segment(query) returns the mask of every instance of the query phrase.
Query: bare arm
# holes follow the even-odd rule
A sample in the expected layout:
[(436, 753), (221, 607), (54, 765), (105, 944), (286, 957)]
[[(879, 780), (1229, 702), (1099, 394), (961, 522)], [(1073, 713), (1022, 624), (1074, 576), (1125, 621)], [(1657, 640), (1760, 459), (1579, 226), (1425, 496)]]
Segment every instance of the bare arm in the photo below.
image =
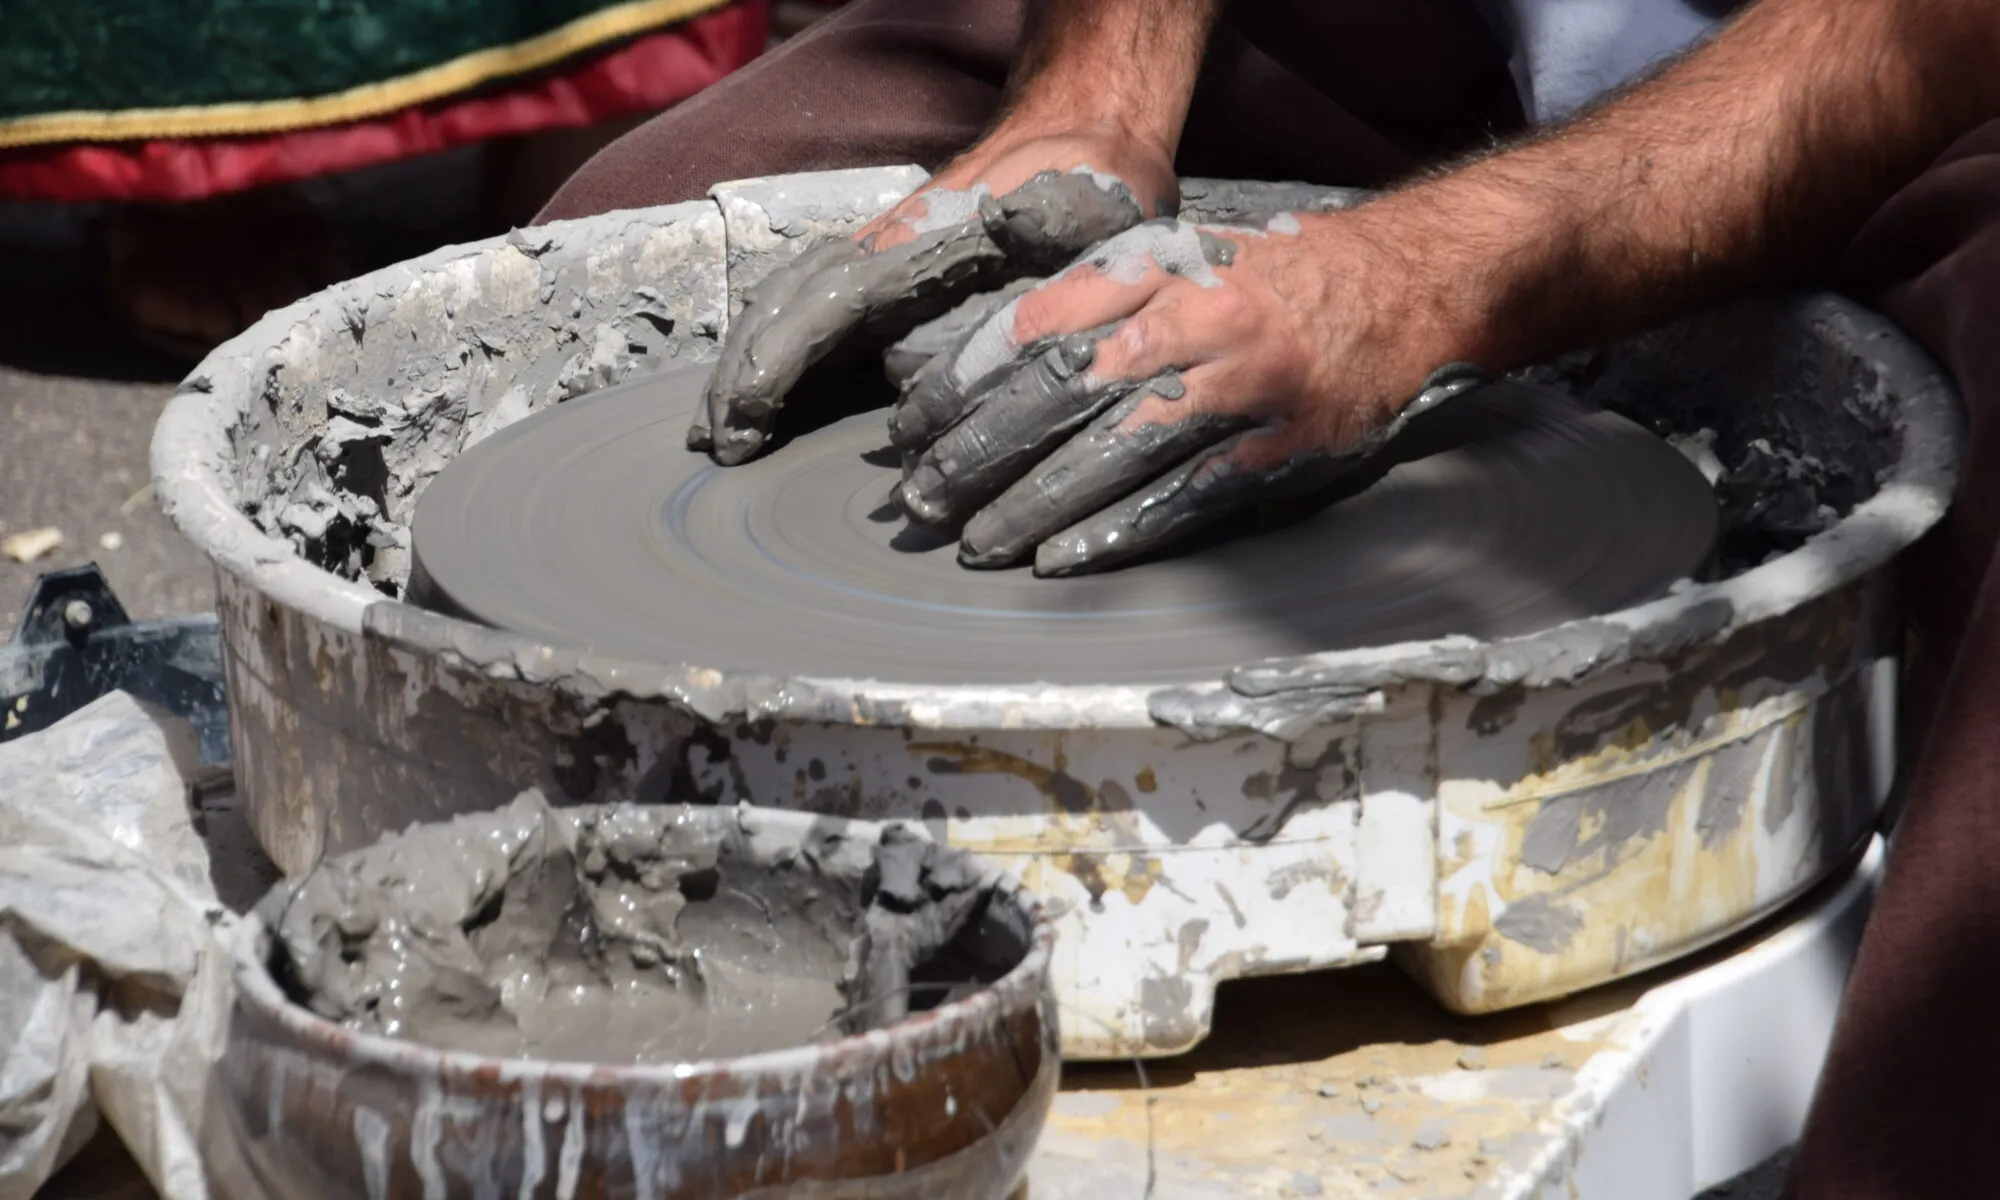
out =
[(1406, 389), (1439, 360), (1466, 359), (1503, 369), (1639, 327), (1744, 288), (1794, 274), (1837, 251), (1874, 209), (1961, 133), (2000, 113), (2000, 7), (1987, 0), (1762, 0), (1709, 42), (1649, 82), (1540, 139), (1406, 188), (1354, 214), (1350, 231), (1368, 238), (1411, 286), (1391, 290), (1401, 311), (1385, 312), (1417, 354), (1384, 385)]
[(967, 325), (1008, 297), (989, 289), (1050, 272), (1085, 249), (1179, 205), (1173, 158), (1218, 0), (1031, 0), (1027, 36), (998, 121), (988, 133), (920, 188), (848, 238), (817, 246), (760, 282), (731, 324), (702, 409), (689, 428), (688, 444), (728, 466), (760, 454), (788, 395), (812, 364), (863, 327), (899, 338), (926, 321), (924, 335), (899, 345), (884, 363), (901, 383), (962, 330), (931, 318), (987, 290), (979, 305), (965, 305), (956, 316)]
[(1203, 53), (1219, 8), (1219, 0), (1035, 0), (1030, 4), (1024, 45), (1009, 82), (1009, 101), (999, 126), (1055, 130), (1094, 127), (1147, 144), (1171, 159), (1183, 128)]
[[(1169, 215), (1178, 208), (1178, 186), (1172, 165), (1207, 41), (1220, 7), (1220, 0), (1030, 0), (1022, 48), (1010, 74), (1006, 102), (989, 131), (937, 172), (930, 186), (956, 192), (982, 185), (997, 195), (1013, 190), (1040, 172), (1086, 167), (1129, 185), (1146, 215)], [(904, 223), (921, 218), (929, 203), (921, 192), (862, 231), (878, 247), (894, 246), (912, 236)]]
[[(906, 507), (929, 520), (967, 518), (962, 555), (982, 565), (1014, 561), (1033, 548), (1038, 572), (1088, 571), (1153, 549), (1274, 492), (1320, 486), (1365, 454), (1418, 392), (1447, 385), (1437, 368), (1460, 361), (1502, 371), (1678, 315), (1707, 301), (1795, 274), (1837, 252), (1872, 210), (1959, 134), (2000, 113), (2000, 5), (1993, 0), (1761, 0), (1711, 41), (1653, 79), (1563, 128), (1412, 184), (1349, 213), (1301, 214), (1260, 230), (1141, 227), (1122, 234), (990, 319), (941, 376), (958, 388), (939, 409), (969, 413), (912, 466), (903, 490)], [(1057, 345), (1010, 375), (988, 360), (998, 345), (1017, 363), (1041, 345)], [(1066, 431), (1079, 410), (1091, 423), (1072, 437)], [(1043, 459), (1043, 440), (1070, 439)]]

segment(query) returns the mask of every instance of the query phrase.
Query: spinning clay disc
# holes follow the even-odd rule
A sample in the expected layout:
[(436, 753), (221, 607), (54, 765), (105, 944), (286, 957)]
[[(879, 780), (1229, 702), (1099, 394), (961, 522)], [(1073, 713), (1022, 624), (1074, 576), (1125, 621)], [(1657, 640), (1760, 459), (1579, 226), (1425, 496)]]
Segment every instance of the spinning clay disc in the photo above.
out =
[(941, 684), (1056, 682), (1105, 684), (1208, 680), (1245, 661), (1463, 634), (1483, 638), (1519, 635), (1652, 599), (1706, 563), (1719, 531), (1709, 485), (1677, 451), (1629, 421), (1543, 389), (1503, 383), (1464, 395), (1415, 420), (1384, 456), (1390, 467), (1362, 489), (1289, 523), (1096, 575), (1038, 580), (1026, 568), (975, 572), (955, 561), (955, 535), (910, 524), (891, 497), (899, 477), (880, 411), (851, 417), (798, 437), (749, 464), (721, 469), (683, 443), (708, 371), (666, 372), (607, 389), (524, 419), (467, 450), (431, 483), (415, 514), (413, 598), (498, 627), (615, 656), (786, 676)]

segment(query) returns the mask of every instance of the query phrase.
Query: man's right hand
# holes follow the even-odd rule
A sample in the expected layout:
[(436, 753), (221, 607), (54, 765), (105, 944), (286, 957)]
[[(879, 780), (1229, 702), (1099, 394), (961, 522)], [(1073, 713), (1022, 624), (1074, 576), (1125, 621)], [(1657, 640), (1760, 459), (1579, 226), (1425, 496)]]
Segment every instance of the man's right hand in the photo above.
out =
[[(746, 461), (762, 449), (788, 393), (806, 369), (865, 324), (876, 337), (897, 338), (981, 292), (1053, 273), (1092, 246), (1154, 216), (1175, 211), (1179, 194), (1168, 151), (1115, 131), (1014, 131), (1005, 123), (922, 188), (849, 238), (820, 243), (758, 283), (729, 329), (704, 405), (689, 432), (688, 444), (727, 466)], [(937, 322), (932, 337), (949, 337), (963, 321)], [(975, 304), (969, 312), (976, 318), (992, 310)]]

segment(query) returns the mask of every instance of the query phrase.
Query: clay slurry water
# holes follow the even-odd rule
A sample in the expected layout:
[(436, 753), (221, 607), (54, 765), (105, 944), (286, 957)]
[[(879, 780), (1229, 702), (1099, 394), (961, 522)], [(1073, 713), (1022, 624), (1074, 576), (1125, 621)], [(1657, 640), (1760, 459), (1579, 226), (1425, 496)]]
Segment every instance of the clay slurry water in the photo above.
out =
[(771, 675), (919, 683), (1157, 683), (1204, 680), (1245, 661), (1461, 634), (1487, 638), (1523, 634), (1654, 598), (1707, 562), (1717, 535), (1716, 507), (1705, 479), (1677, 452), (1633, 423), (1545, 390), (1505, 385), (1479, 390), (1416, 420), (1389, 453), (1396, 464), (1362, 491), (1290, 524), (1094, 576), (1038, 580), (1025, 569), (975, 572), (958, 565), (953, 535), (909, 523), (893, 500), (899, 476), (881, 412), (863, 413), (802, 436), (747, 464), (722, 469), (683, 445), (707, 372), (696, 368), (630, 381), (530, 417), (467, 450), (431, 483), (413, 522), (419, 599), (504, 629), (617, 656)]
[(631, 805), (553, 809), (531, 790), (504, 808), (390, 835), (368, 848), (330, 860), (267, 898), (258, 913), (273, 930), (292, 998), (347, 1027), (446, 1049), (512, 1058), (633, 1063), (684, 1061), (785, 1049), (889, 1024), (934, 995), (912, 997), (912, 974), (951, 951), (954, 983), (974, 988), (1018, 963), (1027, 943), (1012, 946), (999, 926), (977, 929), (978, 947), (1006, 959), (995, 963), (956, 951), (952, 941), (981, 915), (991, 886), (964, 856), (897, 829), (865, 842), (829, 830), (815, 843), (773, 862), (755, 860), (731, 810)]

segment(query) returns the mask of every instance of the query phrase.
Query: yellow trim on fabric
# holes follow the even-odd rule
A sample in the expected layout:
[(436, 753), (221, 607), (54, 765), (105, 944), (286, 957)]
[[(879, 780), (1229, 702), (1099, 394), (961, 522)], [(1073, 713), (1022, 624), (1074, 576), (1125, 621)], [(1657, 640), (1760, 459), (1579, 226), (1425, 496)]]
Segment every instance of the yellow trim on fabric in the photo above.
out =
[(283, 132), (365, 119), (466, 91), (501, 78), (537, 71), (602, 43), (632, 36), (724, 6), (731, 0), (632, 0), (591, 14), (519, 43), (475, 52), (404, 76), (318, 97), (272, 101), (101, 112), (79, 111), (33, 115), (0, 122), (0, 148), (51, 143), (245, 135)]

